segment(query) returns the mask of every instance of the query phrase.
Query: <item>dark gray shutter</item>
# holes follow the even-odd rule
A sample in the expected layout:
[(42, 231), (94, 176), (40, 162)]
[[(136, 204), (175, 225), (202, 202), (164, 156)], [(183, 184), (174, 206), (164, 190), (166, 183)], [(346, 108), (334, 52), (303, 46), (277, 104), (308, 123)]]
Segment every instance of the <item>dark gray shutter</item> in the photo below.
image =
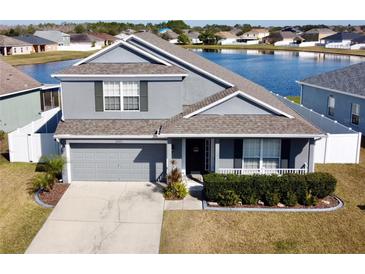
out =
[(140, 84), (140, 111), (148, 111), (148, 82), (146, 81), (141, 81)]
[(103, 82), (101, 81), (96, 81), (95, 84), (95, 111), (100, 112), (102, 112), (104, 110), (103, 99)]
[(243, 146), (243, 139), (234, 139), (234, 168), (242, 168)]

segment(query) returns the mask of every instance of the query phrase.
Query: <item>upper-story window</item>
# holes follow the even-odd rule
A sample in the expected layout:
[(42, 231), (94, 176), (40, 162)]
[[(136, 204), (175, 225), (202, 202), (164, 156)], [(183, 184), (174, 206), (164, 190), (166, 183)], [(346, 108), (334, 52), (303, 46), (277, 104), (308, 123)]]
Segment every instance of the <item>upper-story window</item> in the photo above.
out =
[(104, 108), (105, 111), (140, 111), (140, 83), (135, 81), (127, 81), (123, 82), (115, 81), (105, 81), (103, 84)]
[(132, 110), (136, 111), (140, 109), (140, 89), (139, 82), (122, 82), (123, 98), (123, 104), (124, 110)]
[(121, 110), (121, 97), (120, 82), (110, 81), (108, 82), (104, 82), (103, 90), (104, 100), (104, 110), (108, 111), (112, 111)]
[(357, 125), (359, 124), (360, 116), (360, 105), (355, 103), (354, 102), (351, 106), (351, 123)]
[(334, 116), (335, 104), (335, 99), (331, 94), (328, 98), (328, 108), (327, 112), (329, 114), (327, 115)]

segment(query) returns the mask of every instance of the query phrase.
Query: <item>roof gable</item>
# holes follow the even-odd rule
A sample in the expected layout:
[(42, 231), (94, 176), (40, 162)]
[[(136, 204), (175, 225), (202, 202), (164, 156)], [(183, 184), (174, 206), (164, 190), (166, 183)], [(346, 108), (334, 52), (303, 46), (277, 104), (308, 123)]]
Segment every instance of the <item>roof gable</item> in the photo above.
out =
[(230, 98), (201, 112), (200, 114), (206, 115), (205, 114), (228, 115), (236, 115), (240, 114), (245, 115), (276, 115), (275, 113), (267, 109), (252, 101), (245, 98), (242, 95), (238, 94)]

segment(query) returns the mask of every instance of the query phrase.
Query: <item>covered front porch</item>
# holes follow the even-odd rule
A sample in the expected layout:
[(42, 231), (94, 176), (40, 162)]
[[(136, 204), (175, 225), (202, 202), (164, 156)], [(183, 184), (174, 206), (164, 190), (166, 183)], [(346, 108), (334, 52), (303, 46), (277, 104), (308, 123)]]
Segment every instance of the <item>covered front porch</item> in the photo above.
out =
[(168, 171), (171, 167), (171, 160), (174, 160), (184, 175), (199, 174), (203, 174), (209, 172), (213, 172), (225, 174), (251, 175), (256, 174), (276, 174), (280, 175), (290, 173), (303, 174), (314, 171), (314, 139), (312, 138), (169, 138), (167, 141), (167, 163)]

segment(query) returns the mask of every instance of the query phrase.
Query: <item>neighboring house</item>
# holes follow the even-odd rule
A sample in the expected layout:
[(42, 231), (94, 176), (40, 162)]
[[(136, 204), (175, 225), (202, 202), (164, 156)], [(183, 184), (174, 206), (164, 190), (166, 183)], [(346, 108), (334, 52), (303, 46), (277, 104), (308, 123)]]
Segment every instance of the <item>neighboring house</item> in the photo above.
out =
[(51, 51), (57, 51), (58, 47), (58, 45), (56, 42), (48, 40), (44, 38), (33, 35), (28, 35), (30, 34), (26, 35), (23, 35), (15, 37), (17, 39), (28, 43), (33, 45), (32, 51), (34, 53)]
[(9, 55), (13, 55), (30, 54), (32, 51), (32, 44), (27, 42), (22, 41), (14, 38), (3, 35), (0, 35), (0, 55), (6, 56)]
[(0, 129), (6, 132), (10, 132), (16, 129), (24, 126), (35, 120), (40, 118), (42, 112), (58, 106), (60, 105), (58, 88), (47, 88), (40, 83), (29, 76), (3, 61), (1, 59), (0, 62)]
[(353, 43), (350, 48), (352, 50), (365, 50), (365, 35), (363, 35), (359, 37), (352, 40)]
[(263, 38), (269, 36), (270, 34), (268, 30), (269, 29), (261, 28), (254, 28), (247, 32), (242, 34), (239, 38), (241, 40), (245, 40), (245, 42), (253, 41), (257, 40), (257, 41), (261, 42)]
[(191, 32), (186, 32), (186, 34), (189, 38), (191, 42), (191, 44), (202, 44), (203, 42), (199, 39), (200, 33), (195, 31), (189, 31)]
[(320, 40), (323, 45), (324, 43), (326, 48), (335, 48), (350, 49), (352, 44), (353, 45), (356, 41), (356, 39), (360, 39), (365, 36), (363, 35), (358, 33), (346, 32), (340, 32), (342, 33), (337, 33), (333, 35), (328, 36)]
[(163, 37), (166, 41), (167, 39), (170, 43), (174, 44), (178, 44), (178, 37), (179, 35), (170, 29), (164, 29), (164, 31), (159, 33), (163, 34), (160, 36)]
[(330, 118), (337, 121), (342, 124), (352, 128), (365, 134), (365, 62), (364, 62), (333, 71), (324, 73), (304, 79), (298, 82), (301, 86), (301, 103), (305, 106)]
[(308, 122), (266, 89), (188, 50), (170, 43), (151, 33), (135, 33), (126, 40), (121, 40), (52, 76), (61, 81), (63, 109), (63, 121), (59, 124), (54, 137), (62, 144), (63, 154), (68, 159), (63, 181), (154, 181), (164, 179), (171, 168), (171, 160), (176, 160), (177, 165), (184, 174), (203, 173), (209, 171), (224, 173), (251, 174), (263, 174), (304, 173), (314, 171), (314, 156), (315, 140), (323, 136), (323, 132)]
[(96, 37), (103, 40), (104, 43), (103, 46), (107, 46), (112, 44), (113, 43), (118, 40), (117, 38), (111, 35), (106, 33), (102, 33), (92, 32), (93, 33), (89, 33), (89, 35)]
[(70, 35), (66, 33), (64, 33), (60, 31), (55, 30), (51, 30), (39, 31), (39, 30), (34, 33), (35, 37), (36, 36), (44, 38), (48, 40), (50, 40), (57, 43), (60, 46), (69, 46), (70, 44)]
[(304, 39), (300, 36), (294, 32), (288, 31), (279, 31), (277, 32), (271, 33), (270, 35), (263, 38), (263, 42), (273, 44), (276, 46), (298, 46)]
[(302, 36), (307, 41), (316, 41), (320, 42), (323, 39), (329, 36), (336, 34), (336, 32), (328, 28), (312, 28), (304, 33)]
[(93, 35), (88, 33), (81, 33), (79, 34), (70, 34), (70, 48), (74, 50), (78, 50), (82, 51), (93, 50), (101, 49), (105, 44), (105, 40), (102, 38)]
[(131, 29), (126, 29), (128, 30), (123, 31), (117, 35), (114, 36), (115, 38), (120, 39), (124, 39), (128, 37), (130, 35), (134, 33), (135, 33), (135, 31)]
[(238, 44), (239, 42), (237, 41), (239, 37), (232, 33), (233, 32), (225, 31), (221, 31), (214, 34), (219, 37), (220, 37), (218, 44), (225, 45), (229, 45)]

